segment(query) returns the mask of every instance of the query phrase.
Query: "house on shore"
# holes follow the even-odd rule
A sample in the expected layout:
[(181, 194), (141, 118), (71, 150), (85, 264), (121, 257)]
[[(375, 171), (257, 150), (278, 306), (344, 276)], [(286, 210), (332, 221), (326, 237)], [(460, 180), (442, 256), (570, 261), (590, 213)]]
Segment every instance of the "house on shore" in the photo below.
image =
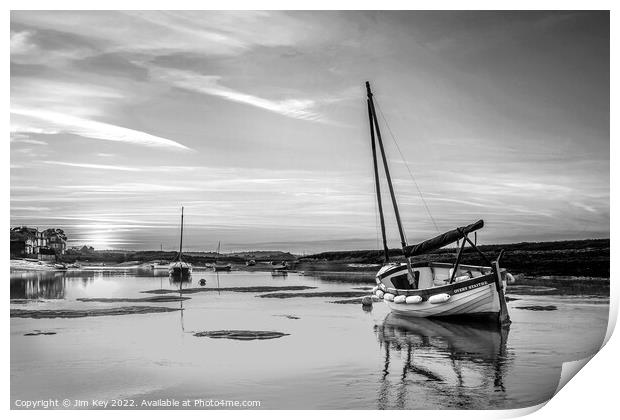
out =
[(52, 228), (40, 231), (36, 228), (22, 226), (20, 227), (11, 228), (10, 233), (10, 250), (11, 258), (19, 257), (34, 258), (41, 260), (55, 260), (57, 256), (65, 254), (66, 248), (66, 236), (62, 229)]

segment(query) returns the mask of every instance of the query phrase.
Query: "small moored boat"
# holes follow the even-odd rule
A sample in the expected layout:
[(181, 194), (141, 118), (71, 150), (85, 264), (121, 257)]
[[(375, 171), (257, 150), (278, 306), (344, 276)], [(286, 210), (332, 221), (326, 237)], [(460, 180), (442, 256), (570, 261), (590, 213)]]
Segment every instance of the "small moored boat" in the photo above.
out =
[[(368, 82), (366, 82), (375, 185), (383, 243), (385, 264), (376, 275), (376, 286), (373, 293), (387, 304), (393, 313), (413, 317), (490, 316), (503, 325), (510, 323), (505, 297), (506, 279), (509, 275), (499, 265), (503, 251), (492, 261), (482, 253), (468, 235), (482, 228), (484, 223), (480, 220), (467, 226), (457, 228), (415, 245), (407, 245), (394, 191), (375, 109), (373, 95)], [(376, 144), (379, 145), (382, 161), (400, 236), (405, 262), (401, 263), (391, 262), (386, 237), (385, 225), (381, 195)], [(412, 264), (410, 258), (435, 250), (460, 241), (461, 244), (454, 264), (436, 263), (426, 263)], [(470, 245), (486, 264), (485, 266), (465, 265), (461, 264), (462, 253), (466, 244)]]
[(279, 264), (278, 264), (274, 262), (271, 263), (271, 268), (272, 272), (288, 272), (289, 268), (287, 262), (285, 261), (283, 261)]
[(160, 261), (155, 261), (151, 263), (151, 268), (154, 270), (161, 270), (168, 269), (170, 265), (170, 262), (163, 260), (158, 260)]
[(184, 216), (183, 215), (184, 208), (182, 206), (181, 221), (181, 227), (180, 244), (179, 253), (177, 259), (169, 264), (168, 268), (169, 274), (173, 279), (179, 279), (182, 281), (185, 279), (190, 277), (192, 272), (192, 265), (189, 263), (182, 260), (183, 231)]
[[(218, 264), (217, 259), (213, 265), (213, 270), (217, 272), (227, 271), (231, 271), (232, 266), (230, 265), (232, 264), (219, 263)], [(218, 257), (220, 253), (220, 247), (221, 243), (219, 241), (218, 244), (217, 253)]]

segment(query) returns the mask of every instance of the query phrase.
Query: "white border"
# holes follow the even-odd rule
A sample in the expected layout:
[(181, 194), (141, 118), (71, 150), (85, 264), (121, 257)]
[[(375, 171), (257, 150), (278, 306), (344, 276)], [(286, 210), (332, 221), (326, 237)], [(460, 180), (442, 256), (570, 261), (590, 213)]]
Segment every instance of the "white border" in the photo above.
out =
[[(611, 10), (611, 74), (618, 74), (617, 55), (617, 28), (618, 20), (613, 1), (555, 1), (527, 0), (506, 2), (478, 1), (448, 1), (420, 2), (384, 0), (380, 2), (331, 0), (299, 1), (266, 0), (258, 2), (236, 0), (218, 1), (175, 0), (174, 2), (155, 0), (148, 1), (112, 0), (86, 3), (78, 1), (58, 0), (52, 3), (48, 1), (16, 1), (8, 0), (7, 11), (2, 20), (5, 31), (4, 53), (5, 61), (9, 56), (9, 38), (7, 33), (10, 26), (10, 10), (87, 9), (109, 10), (122, 9), (148, 10), (153, 9), (210, 9), (291, 10), (295, 9), (316, 10), (338, 9), (343, 10), (376, 9), (460, 10), (467, 5), (468, 9), (539, 10), (551, 9), (574, 10)], [(618, 315), (618, 290), (612, 279), (612, 296), (606, 346), (583, 368), (576, 379), (571, 381), (540, 411), (541, 406), (518, 410), (484, 411), (435, 411), (431, 413), (424, 411), (415, 411), (409, 415), (463, 419), (511, 418), (535, 412), (530, 418), (569, 417), (606, 418), (616, 410), (615, 382), (618, 375), (618, 338), (611, 335)], [(248, 414), (259, 419), (288, 418), (312, 418), (318, 413), (310, 411), (216, 411), (184, 411), (182, 415), (202, 418), (206, 415), (211, 417), (226, 418)], [(10, 411), (9, 415), (16, 418), (27, 418), (42, 416), (53, 418), (80, 418), (86, 414), (78, 411)], [(3, 411), (9, 411), (10, 347), (6, 344), (1, 347), (3, 364), (2, 403)], [(616, 208), (618, 170), (616, 164), (619, 151), (617, 141), (611, 141), (611, 209)], [(3, 142), (2, 189), (8, 205), (9, 202), (10, 169), (9, 144), (8, 139)], [(355, 418), (390, 416), (393, 412), (362, 411), (321, 411), (318, 415), (324, 415)], [(115, 412), (113, 416), (167, 418), (172, 415), (178, 416), (180, 412), (154, 411), (132, 412)], [(617, 95), (617, 84), (612, 76), (611, 85), (611, 139), (616, 139)], [(5, 93), (9, 92), (9, 67), (6, 62), (2, 68)], [(9, 95), (7, 94), (4, 133), (9, 132)], [(3, 333), (6, 338), (10, 330), (10, 319), (6, 314), (3, 318)], [(9, 205), (2, 206), (2, 214), (8, 229), (10, 217)], [(0, 255), (8, 255), (8, 241), (0, 241)], [(618, 224), (612, 216), (611, 223), (611, 235), (613, 243)], [(101, 418), (112, 414), (106, 411), (96, 411), (87, 415)], [(617, 249), (611, 248), (611, 262), (619, 261)], [(611, 278), (617, 278), (618, 270), (612, 263)]]

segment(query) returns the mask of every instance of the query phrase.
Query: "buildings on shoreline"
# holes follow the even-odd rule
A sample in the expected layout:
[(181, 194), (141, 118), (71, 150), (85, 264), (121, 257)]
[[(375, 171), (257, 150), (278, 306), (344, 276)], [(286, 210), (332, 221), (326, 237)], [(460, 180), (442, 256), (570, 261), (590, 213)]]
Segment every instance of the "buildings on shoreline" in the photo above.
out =
[(67, 239), (63, 229), (51, 228), (40, 231), (38, 228), (33, 228), (25, 226), (11, 228), (10, 233), (10, 250), (11, 258), (19, 257), (34, 258), (41, 260), (55, 260), (58, 255), (64, 255), (66, 251), (66, 243)]

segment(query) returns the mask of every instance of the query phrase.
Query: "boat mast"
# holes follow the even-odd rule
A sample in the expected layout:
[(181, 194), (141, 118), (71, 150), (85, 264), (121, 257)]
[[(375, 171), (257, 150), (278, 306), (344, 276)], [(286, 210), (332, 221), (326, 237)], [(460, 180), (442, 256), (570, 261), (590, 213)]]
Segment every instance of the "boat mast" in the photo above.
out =
[(401, 245), (409, 273), (413, 279), (415, 279), (410, 262), (405, 253), (405, 248), (407, 245), (400, 215), (389, 170), (389, 169), (378, 122), (374, 105), (373, 96), (371, 91), (369, 82), (367, 80), (366, 84), (367, 94), (375, 130), (376, 130), (377, 138), (381, 152), (382, 160), (390, 193), (392, 203), (394, 210), (398, 228), (401, 241)]
[(182, 207), (181, 222), (181, 227), (180, 244), (179, 257), (179, 261), (181, 261), (182, 253), (183, 235), (183, 224), (184, 214), (183, 216), (184, 211), (184, 207)]
[(389, 250), (387, 245), (386, 232), (384, 218), (381, 195), (376, 150), (376, 145), (372, 115), (372, 112), (370, 99), (367, 100), (369, 119), (371, 140), (374, 172), (375, 183), (375, 187), (377, 198), (380, 221), (383, 244), (385, 264), (389, 262)]

